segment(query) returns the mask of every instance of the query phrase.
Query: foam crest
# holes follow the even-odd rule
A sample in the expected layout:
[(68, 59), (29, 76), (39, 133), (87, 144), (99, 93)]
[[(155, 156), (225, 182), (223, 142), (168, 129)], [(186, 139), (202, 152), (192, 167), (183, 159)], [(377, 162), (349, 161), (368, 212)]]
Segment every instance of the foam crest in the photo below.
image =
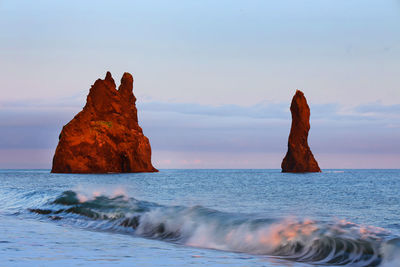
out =
[(381, 251), (384, 256), (384, 258), (382, 264), (383, 267), (399, 267), (400, 265), (400, 238), (394, 238), (383, 244)]
[(90, 187), (78, 186), (72, 191), (75, 192), (79, 201), (79, 202), (83, 203), (101, 196), (107, 196), (113, 198), (121, 196), (128, 200), (128, 196), (125, 189), (121, 186), (101, 187), (94, 187), (96, 188)]
[(337, 220), (325, 222), (293, 217), (282, 219), (271, 218), (265, 215), (228, 213), (202, 207), (165, 206), (150, 202), (140, 201), (126, 195), (124, 191), (112, 190), (109, 196), (92, 191), (82, 199), (81, 192), (69, 191), (65, 192), (52, 202), (52, 209), (31, 209), (32, 212), (54, 219), (66, 221), (93, 229), (108, 230), (123, 232), (129, 230), (138, 236), (169, 241), (191, 246), (238, 252), (273, 256), (299, 262), (304, 262), (314, 264), (362, 266), (376, 266), (382, 263), (387, 267), (398, 259), (400, 244), (400, 239), (384, 229), (376, 227), (359, 225), (345, 220)]

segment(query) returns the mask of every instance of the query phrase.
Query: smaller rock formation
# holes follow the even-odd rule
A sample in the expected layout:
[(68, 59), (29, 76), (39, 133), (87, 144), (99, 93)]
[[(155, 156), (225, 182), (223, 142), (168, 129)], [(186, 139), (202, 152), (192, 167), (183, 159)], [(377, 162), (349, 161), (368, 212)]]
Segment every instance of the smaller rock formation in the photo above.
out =
[(141, 128), (138, 123), (137, 110), (135, 105), (136, 99), (132, 91), (133, 87), (133, 78), (131, 74), (124, 73), (118, 91), (110, 72), (108, 71), (104, 80), (98, 79), (91, 88), (87, 98), (87, 102), (85, 106), (62, 130), (59, 137), (59, 142), (53, 160), (52, 172), (57, 173), (101, 173), (142, 172), (157, 172), (151, 162), (151, 148), (148, 138), (144, 136)]
[(310, 110), (303, 92), (297, 90), (292, 100), (290, 111), (291, 109), (292, 120), (291, 129), (288, 142), (288, 150), (286, 155), (281, 164), (282, 172), (292, 172), (296, 173), (309, 172), (321, 172), (317, 162), (314, 157), (309, 147), (307, 139), (310, 126), (309, 120), (310, 116)]

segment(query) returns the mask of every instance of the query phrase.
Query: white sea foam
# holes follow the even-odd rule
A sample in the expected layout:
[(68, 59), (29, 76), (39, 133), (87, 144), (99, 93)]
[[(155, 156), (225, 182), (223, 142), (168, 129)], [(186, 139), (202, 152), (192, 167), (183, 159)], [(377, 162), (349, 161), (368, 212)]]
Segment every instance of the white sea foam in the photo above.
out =
[(384, 244), (383, 245), (381, 251), (384, 256), (384, 259), (382, 263), (382, 267), (400, 267), (400, 238), (396, 238), (394, 239), (389, 241)]
[[(122, 195), (123, 191), (114, 188), (110, 191), (110, 196), (99, 194), (99, 190), (79, 192), (66, 191), (53, 203), (72, 207), (53, 211), (58, 216), (62, 216), (74, 223), (91, 228), (127, 232), (123, 229), (129, 229), (139, 236), (160, 239), (180, 243), (189, 246), (264, 255), (274, 256), (296, 261), (317, 264), (326, 264), (360, 266), (375, 266), (383, 261), (384, 266), (395, 266), (400, 245), (400, 239), (394, 239), (390, 233), (383, 228), (359, 225), (345, 220), (337, 220), (326, 222), (319, 222), (314, 220), (291, 217), (284, 219), (276, 219), (258, 215), (227, 213), (198, 206), (191, 207), (175, 206), (165, 206), (154, 203), (136, 200)], [(50, 214), (45, 210), (36, 212), (40, 214)], [(93, 220), (84, 219), (79, 221), (79, 216), (87, 217)]]
[(75, 191), (78, 199), (81, 203), (91, 200), (95, 199), (96, 197), (103, 196), (107, 196), (112, 198), (115, 197), (122, 196), (126, 199), (128, 199), (128, 195), (124, 187), (119, 185), (105, 186), (98, 186), (94, 187), (92, 186), (88, 187), (80, 185), (78, 185), (78, 186), (74, 188), (74, 193)]

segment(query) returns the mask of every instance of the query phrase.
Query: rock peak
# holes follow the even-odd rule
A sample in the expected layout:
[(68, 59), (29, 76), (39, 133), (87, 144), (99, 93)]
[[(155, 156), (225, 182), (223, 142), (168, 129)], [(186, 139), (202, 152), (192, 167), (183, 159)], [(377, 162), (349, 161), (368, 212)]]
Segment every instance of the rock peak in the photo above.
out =
[(297, 89), (296, 88), (296, 92), (295, 95), (300, 96), (304, 96), (304, 94), (301, 90)]
[(319, 172), (321, 171), (309, 147), (307, 139), (308, 139), (308, 134), (310, 127), (309, 118), (310, 120), (310, 110), (303, 92), (297, 89), (296, 92), (292, 100), (290, 108), (292, 117), (292, 123), (288, 143), (288, 151), (282, 163), (282, 172)]
[(115, 88), (116, 86), (115, 82), (110, 72), (108, 71), (107, 71), (104, 81), (107, 82), (108, 82), (112, 85), (111, 86)]
[(151, 164), (151, 149), (149, 140), (143, 133), (138, 123), (135, 99), (132, 91), (133, 85), (133, 78), (131, 74), (125, 73), (122, 78), (120, 88), (117, 92), (115, 83), (110, 72), (107, 72), (104, 80), (98, 79), (90, 89), (85, 107), (67, 124), (63, 128), (59, 137), (59, 142), (54, 155), (53, 161), (52, 172), (59, 173), (82, 173), (135, 172), (152, 172), (157, 171)]
[(133, 84), (133, 80), (134, 80), (132, 75), (130, 73), (126, 72), (125, 72), (122, 77), (121, 80), (121, 84), (127, 83), (128, 84)]
[(125, 72), (122, 77), (121, 80), (121, 84), (118, 89), (119, 94), (123, 97), (123, 99), (130, 103), (134, 103), (133, 104), (136, 102), (136, 98), (133, 93), (133, 82), (134, 80), (131, 74), (127, 72)]
[(113, 79), (111, 74), (108, 70), (105, 77), (105, 80)]

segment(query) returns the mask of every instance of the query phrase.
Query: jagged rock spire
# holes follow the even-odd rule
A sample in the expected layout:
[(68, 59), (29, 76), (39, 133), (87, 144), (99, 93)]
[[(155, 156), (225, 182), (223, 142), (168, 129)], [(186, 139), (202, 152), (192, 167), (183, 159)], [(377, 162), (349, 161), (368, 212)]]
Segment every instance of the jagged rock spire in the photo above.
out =
[(297, 90), (292, 100), (291, 106), (290, 108), (292, 116), (292, 120), (291, 129), (288, 142), (288, 151), (281, 165), (282, 169), (282, 172), (319, 172), (321, 171), (308, 145), (308, 134), (310, 127), (309, 118), (310, 120), (310, 110), (303, 92)]
[(120, 172), (150, 172), (157, 171), (151, 164), (151, 148), (148, 138), (142, 134), (142, 130), (138, 123), (137, 112), (135, 104), (136, 99), (132, 92), (133, 86), (133, 78), (131, 74), (124, 73), (118, 90), (110, 72), (107, 72), (104, 80), (98, 79), (91, 88), (87, 97), (87, 102), (85, 106), (62, 130), (53, 160), (52, 172), (63, 173), (97, 173)]

